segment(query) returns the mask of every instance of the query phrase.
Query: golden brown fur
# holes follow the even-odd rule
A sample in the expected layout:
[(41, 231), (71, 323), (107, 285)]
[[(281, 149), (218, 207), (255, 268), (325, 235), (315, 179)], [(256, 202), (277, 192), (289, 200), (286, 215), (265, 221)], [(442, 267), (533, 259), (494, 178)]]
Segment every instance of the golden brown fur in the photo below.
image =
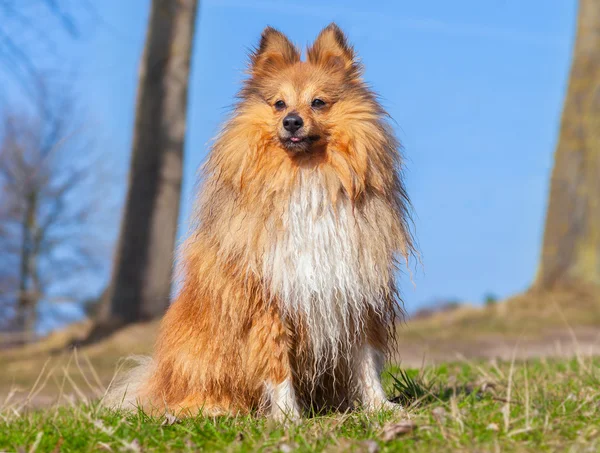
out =
[[(399, 310), (394, 278), (397, 257), (412, 254), (413, 247), (408, 226), (408, 201), (400, 176), (399, 146), (386, 122), (386, 115), (361, 78), (361, 68), (341, 31), (333, 24), (323, 30), (302, 62), (298, 51), (281, 32), (266, 28), (259, 46), (251, 57), (250, 74), (240, 93), (240, 102), (213, 146), (203, 170), (203, 181), (196, 207), (195, 228), (182, 249), (182, 289), (163, 319), (154, 357), (128, 386), (127, 402), (139, 402), (146, 410), (155, 412), (167, 409), (179, 413), (232, 414), (253, 412), (276, 404), (277, 386), (290, 381), (301, 407), (347, 407), (362, 393), (369, 402), (375, 355), (389, 351), (393, 324)], [(309, 137), (295, 152), (283, 145), (282, 119), (292, 111), (304, 119), (303, 133)], [(308, 262), (295, 281), (290, 275), (303, 264), (294, 260), (304, 252)], [(125, 386), (113, 391), (113, 401), (121, 399)], [(311, 249), (310, 234), (324, 245)], [(317, 108), (310, 105), (317, 96), (325, 105)], [(325, 313), (315, 314), (321, 304), (328, 304)], [(282, 111), (273, 106), (282, 99), (286, 106)], [(360, 367), (354, 367), (353, 360), (362, 360)], [(292, 249), (296, 243), (307, 251)]]

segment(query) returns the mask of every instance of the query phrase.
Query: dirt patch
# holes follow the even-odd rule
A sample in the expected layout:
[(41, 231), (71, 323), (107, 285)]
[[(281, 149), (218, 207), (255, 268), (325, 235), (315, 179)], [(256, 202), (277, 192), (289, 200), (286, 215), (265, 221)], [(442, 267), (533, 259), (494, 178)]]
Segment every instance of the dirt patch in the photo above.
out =
[(486, 359), (511, 360), (513, 356), (518, 360), (538, 357), (567, 357), (600, 355), (600, 328), (582, 327), (574, 330), (570, 329), (558, 329), (535, 338), (524, 336), (492, 334), (462, 340), (458, 338), (442, 341), (438, 338), (428, 339), (426, 337), (403, 339), (400, 334), (398, 359), (403, 365), (411, 367), (418, 367), (425, 363), (438, 363), (451, 361)]

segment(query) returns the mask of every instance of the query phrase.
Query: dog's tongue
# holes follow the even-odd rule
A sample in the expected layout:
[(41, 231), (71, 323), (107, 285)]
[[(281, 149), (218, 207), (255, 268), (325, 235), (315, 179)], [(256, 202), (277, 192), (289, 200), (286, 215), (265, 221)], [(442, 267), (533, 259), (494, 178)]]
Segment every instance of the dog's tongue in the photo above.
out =
[(297, 137), (291, 137), (290, 140), (295, 143), (300, 142), (301, 140), (301, 138)]

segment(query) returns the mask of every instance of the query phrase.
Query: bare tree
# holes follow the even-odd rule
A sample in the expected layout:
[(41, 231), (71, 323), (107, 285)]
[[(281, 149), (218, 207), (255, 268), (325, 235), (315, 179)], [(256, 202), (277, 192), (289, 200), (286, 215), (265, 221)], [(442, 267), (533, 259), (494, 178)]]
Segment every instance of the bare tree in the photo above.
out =
[[(48, 68), (43, 66), (61, 59), (56, 44), (56, 36), (63, 35), (75, 39), (81, 37), (82, 21), (84, 16), (95, 17), (95, 12), (89, 0), (0, 0), (0, 68), (0, 72), (11, 77), (31, 98), (36, 96), (36, 85), (40, 75), (47, 72)], [(7, 93), (3, 93), (0, 86), (0, 97), (6, 97)], [(60, 61), (62, 69), (65, 61)]]
[(107, 294), (107, 300), (101, 313), (99, 325), (112, 326), (161, 316), (169, 302), (177, 224), (181, 192), (183, 152), (186, 124), (188, 83), (197, 9), (197, 0), (152, 0), (145, 46), (140, 68), (133, 142), (128, 191), (113, 271), (112, 283)]
[(559, 285), (567, 286), (600, 285), (600, 2), (596, 0), (580, 0), (577, 27), (577, 32), (569, 83), (562, 118), (551, 183), (550, 194), (540, 267), (534, 287), (541, 289), (551, 289)]
[(40, 302), (76, 302), (90, 296), (90, 275), (99, 272), (106, 244), (100, 216), (105, 215), (99, 195), (105, 198), (111, 187), (100, 190), (99, 167), (92, 145), (83, 139), (84, 130), (78, 123), (77, 114), (69, 97), (52, 98), (47, 91), (41, 90), (36, 108), (31, 111), (19, 111), (8, 108), (1, 112), (0, 159), (0, 253), (2, 257), (0, 268), (0, 311), (5, 319), (13, 319), (10, 325), (14, 330), (33, 336), (37, 322), (36, 313)]

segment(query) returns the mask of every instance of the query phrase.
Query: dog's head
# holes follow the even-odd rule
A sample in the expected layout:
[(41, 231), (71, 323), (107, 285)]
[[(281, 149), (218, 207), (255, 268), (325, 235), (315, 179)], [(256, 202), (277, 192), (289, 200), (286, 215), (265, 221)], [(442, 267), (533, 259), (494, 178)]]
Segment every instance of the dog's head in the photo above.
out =
[(260, 129), (261, 137), (278, 145), (292, 157), (308, 157), (326, 149), (333, 142), (344, 142), (353, 123), (365, 116), (377, 115), (377, 104), (372, 101), (369, 91), (360, 77), (362, 68), (357, 61), (353, 50), (342, 31), (333, 23), (323, 30), (307, 51), (307, 61), (301, 61), (300, 52), (284, 34), (268, 26), (263, 32), (259, 46), (251, 56), (250, 75), (241, 93), (243, 109), (252, 111), (246, 118), (253, 118), (254, 126)]

